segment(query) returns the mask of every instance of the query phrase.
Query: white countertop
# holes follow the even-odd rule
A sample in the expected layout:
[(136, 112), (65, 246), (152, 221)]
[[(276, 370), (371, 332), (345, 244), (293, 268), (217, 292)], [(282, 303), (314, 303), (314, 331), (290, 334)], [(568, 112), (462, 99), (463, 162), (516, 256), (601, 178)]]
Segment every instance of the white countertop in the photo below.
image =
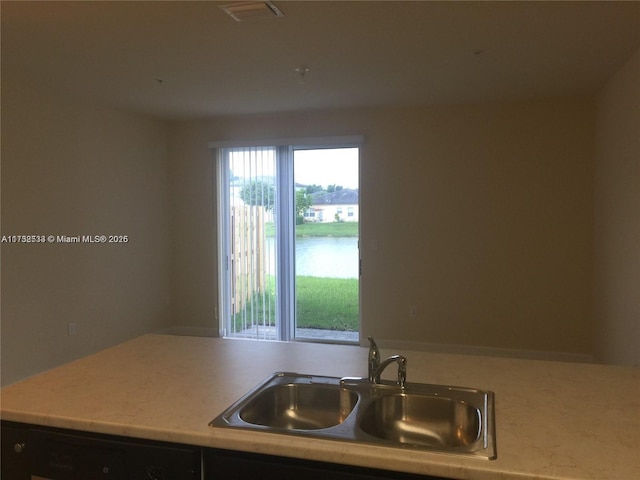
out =
[(367, 350), (359, 347), (302, 343), (261, 342), (185, 336), (146, 335), (9, 386), (1, 390), (1, 419), (63, 428), (294, 457), (462, 479), (585, 479), (637, 480), (640, 476), (640, 368), (400, 351), (381, 350), (383, 356), (400, 352), (408, 358), (408, 381), (470, 387), (494, 391), (498, 459), (492, 460), (291, 436), (208, 427), (208, 422), (274, 371), (283, 371), (332, 376), (366, 376)]

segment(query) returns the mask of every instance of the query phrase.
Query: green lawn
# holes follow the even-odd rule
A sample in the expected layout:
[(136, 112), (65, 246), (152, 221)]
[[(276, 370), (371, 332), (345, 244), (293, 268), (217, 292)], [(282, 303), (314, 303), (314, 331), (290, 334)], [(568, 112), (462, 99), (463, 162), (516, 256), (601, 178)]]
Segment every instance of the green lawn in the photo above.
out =
[[(296, 236), (318, 236), (347, 237), (357, 237), (359, 224), (358, 222), (333, 222), (331, 223), (306, 223), (296, 226)], [(275, 235), (274, 223), (266, 223), (265, 228), (266, 236), (271, 237)]]
[[(325, 278), (305, 276), (296, 276), (297, 328), (311, 328), (346, 331), (358, 331), (358, 279)], [(254, 296), (252, 304), (253, 313), (252, 317), (257, 319), (268, 318), (275, 319), (275, 290), (274, 279), (271, 275), (268, 280), (268, 291), (263, 294)], [(242, 329), (242, 317), (249, 311), (242, 311), (234, 316), (235, 330)]]
[(321, 236), (344, 237), (358, 237), (358, 222), (333, 222), (331, 223), (306, 223), (296, 226), (296, 236)]
[(303, 276), (296, 276), (297, 327), (347, 331), (357, 331), (359, 307), (358, 302), (358, 279), (326, 278)]

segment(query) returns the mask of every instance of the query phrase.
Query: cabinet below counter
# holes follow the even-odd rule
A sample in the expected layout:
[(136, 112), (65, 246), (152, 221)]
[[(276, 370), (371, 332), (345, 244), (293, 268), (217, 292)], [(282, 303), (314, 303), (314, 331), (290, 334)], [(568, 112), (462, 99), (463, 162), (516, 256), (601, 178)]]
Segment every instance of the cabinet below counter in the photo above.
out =
[[(352, 346), (248, 341), (185, 336), (147, 335), (3, 388), (0, 415), (9, 434), (2, 438), (3, 457), (21, 442), (9, 440), (24, 427), (70, 435), (134, 445), (163, 448), (204, 459), (205, 478), (239, 478), (243, 467), (253, 479), (257, 472), (278, 471), (278, 478), (308, 478), (380, 479), (389, 478), (512, 479), (532, 478), (578, 480), (598, 479), (629, 480), (640, 477), (640, 377), (638, 368), (384, 350), (384, 356), (399, 352), (408, 358), (408, 381), (461, 386), (494, 391), (498, 459), (488, 460), (406, 449), (209, 427), (208, 422), (274, 371), (285, 371), (341, 377), (366, 375), (367, 349)], [(213, 477), (207, 472), (218, 472), (219, 477)], [(199, 479), (197, 469), (190, 470)]]
[(151, 480), (197, 480), (201, 478), (201, 449), (184, 445), (134, 439), (96, 434), (7, 422), (3, 421), (1, 426), (2, 452), (0, 467), (0, 476), (9, 480), (28, 480), (39, 478), (58, 480), (87, 480), (91, 479), (112, 480), (135, 478)]
[(335, 480), (441, 480), (445, 479), (319, 462), (269, 455), (264, 455), (135, 439), (2, 421), (1, 428), (2, 448), (0, 466), (0, 477), (9, 480), (30, 480), (37, 478), (56, 480), (110, 480), (135, 479), (158, 480), (253, 480), (257, 478), (285, 480), (324, 480), (328, 478)]

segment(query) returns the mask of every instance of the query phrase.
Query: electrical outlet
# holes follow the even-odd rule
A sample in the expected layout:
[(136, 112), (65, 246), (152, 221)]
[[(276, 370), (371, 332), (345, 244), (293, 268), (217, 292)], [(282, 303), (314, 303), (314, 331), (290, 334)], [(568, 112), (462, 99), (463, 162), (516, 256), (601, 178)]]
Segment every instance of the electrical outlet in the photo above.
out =
[(74, 322), (72, 322), (68, 324), (68, 335), (71, 336), (76, 334), (77, 330), (77, 324)]

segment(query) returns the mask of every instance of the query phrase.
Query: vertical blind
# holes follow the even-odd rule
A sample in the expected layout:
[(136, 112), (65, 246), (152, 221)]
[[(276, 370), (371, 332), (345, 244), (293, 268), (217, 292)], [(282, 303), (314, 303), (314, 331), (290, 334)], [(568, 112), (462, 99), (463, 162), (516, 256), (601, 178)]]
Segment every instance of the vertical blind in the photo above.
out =
[(221, 158), (228, 171), (228, 222), (230, 232), (228, 249), (229, 255), (227, 262), (230, 274), (229, 302), (230, 311), (224, 320), (224, 335), (228, 337), (263, 339), (274, 339), (276, 325), (276, 252), (274, 235), (276, 218), (276, 147), (248, 147), (244, 148), (221, 149)]

